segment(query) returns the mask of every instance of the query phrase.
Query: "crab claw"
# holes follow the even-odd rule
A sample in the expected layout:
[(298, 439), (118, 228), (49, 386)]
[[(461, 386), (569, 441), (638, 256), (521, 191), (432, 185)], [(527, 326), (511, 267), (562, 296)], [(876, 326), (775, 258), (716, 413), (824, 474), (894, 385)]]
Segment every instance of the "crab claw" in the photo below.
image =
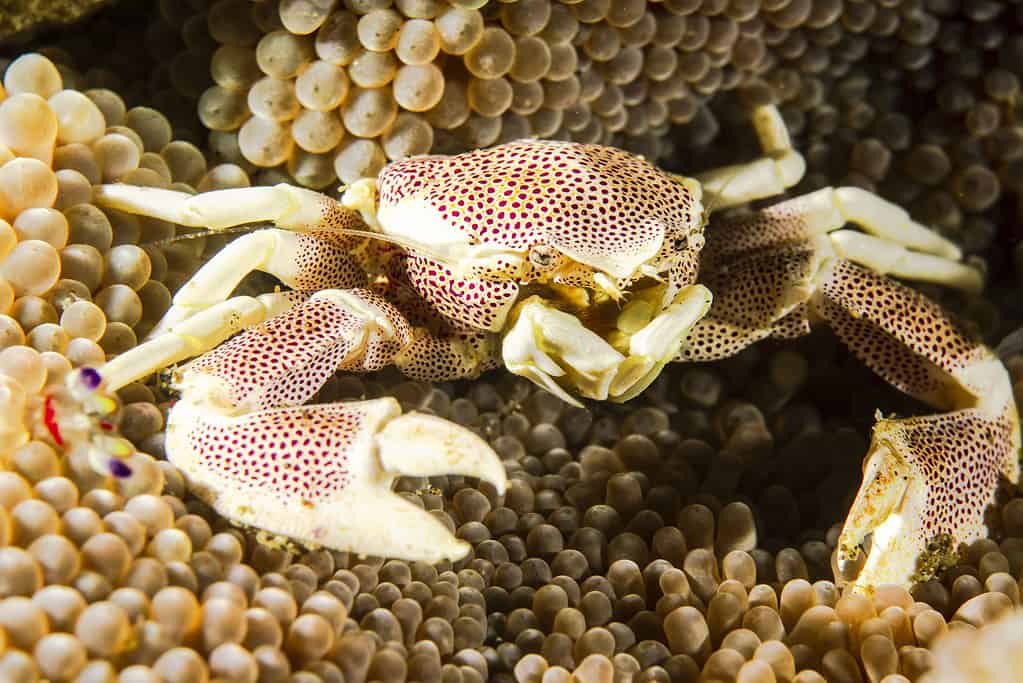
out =
[(579, 406), (579, 402), (568, 390), (574, 391), (583, 396), (600, 400), (607, 398), (610, 385), (625, 357), (600, 336), (588, 329), (574, 316), (546, 305), (538, 298), (528, 299), (517, 309), (513, 324), (502, 340), (502, 354), (505, 367), (512, 373), (525, 377), (571, 404)]
[(196, 404), (180, 401), (169, 413), (166, 448), (168, 459), (183, 471), (193, 491), (221, 514), (234, 521), (309, 544), (369, 555), (435, 562), (462, 558), (470, 546), (454, 537), (436, 517), (390, 490), (395, 479), (402, 475), (425, 476), (455, 474), (477, 477), (492, 483), (500, 493), (506, 486), (505, 472), (497, 456), (482, 439), (466, 429), (436, 417), (413, 413), (402, 415), (397, 401), (390, 397), (368, 401), (278, 408), (231, 417), (206, 415)]
[[(837, 544), (838, 575), (848, 577), (863, 562), (853, 584), (854, 590), (866, 591), (883, 584), (909, 585), (929, 579), (955, 563), (960, 545), (986, 536), (984, 516), (992, 502), (1001, 474), (1013, 482), (1018, 475), (1018, 424), (1009, 413), (993, 419), (975, 408), (943, 414), (897, 420), (881, 419), (875, 426), (871, 447), (864, 462), (864, 477)], [(868, 535), (873, 535), (865, 562), (860, 558), (861, 546)]]

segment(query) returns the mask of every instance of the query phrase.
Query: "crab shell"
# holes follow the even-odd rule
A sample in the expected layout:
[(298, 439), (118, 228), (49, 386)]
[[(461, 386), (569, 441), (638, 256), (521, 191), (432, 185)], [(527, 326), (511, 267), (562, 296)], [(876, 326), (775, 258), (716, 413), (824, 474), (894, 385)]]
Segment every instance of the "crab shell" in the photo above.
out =
[(648, 275), (665, 280), (664, 306), (670, 303), (679, 289), (695, 281), (705, 217), (697, 182), (665, 173), (637, 156), (613, 148), (567, 142), (524, 140), (453, 156), (419, 156), (391, 164), (378, 176), (377, 220), (383, 232), (414, 245), (406, 262), (406, 274), (411, 285), (446, 318), (477, 330), (500, 332), (523, 284), (543, 282), (608, 291), (622, 291)]

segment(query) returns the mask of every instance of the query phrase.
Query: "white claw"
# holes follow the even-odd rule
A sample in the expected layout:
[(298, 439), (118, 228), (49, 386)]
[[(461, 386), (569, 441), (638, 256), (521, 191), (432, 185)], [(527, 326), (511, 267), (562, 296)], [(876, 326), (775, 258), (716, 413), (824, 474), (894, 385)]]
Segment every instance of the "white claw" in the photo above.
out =
[[(470, 547), (455, 537), (437, 517), (392, 491), (393, 480), (402, 475), (424, 476), (458, 474), (476, 477), (492, 483), (499, 492), (506, 488), (505, 471), (495, 451), (469, 430), (436, 417), (419, 414), (401, 415), (401, 408), (393, 397), (341, 404), (288, 407), (237, 416), (216, 415), (213, 405), (188, 400), (201, 392), (190, 392), (169, 411), (166, 448), (168, 459), (184, 473), (192, 490), (227, 518), (273, 533), (343, 551), (432, 562), (463, 558)], [(272, 472), (275, 467), (289, 476), (317, 483), (300, 496)], [(288, 424), (300, 425), (305, 432), (305, 442), (296, 441)], [(342, 440), (333, 430), (350, 419), (352, 427)], [(345, 484), (321, 490), (322, 481), (334, 481), (343, 472)], [(197, 448), (201, 434), (217, 434), (220, 438)], [(263, 435), (259, 449), (244, 441), (254, 434)], [(231, 467), (243, 459), (250, 467), (243, 475)], [(307, 471), (306, 459), (319, 459), (317, 471)]]
[(490, 447), (484, 440), (468, 429), (434, 416), (413, 412), (391, 419), (376, 436), (380, 463), (385, 471), (401, 475), (425, 477), (443, 475), (455, 475), (472, 476), (491, 483), (502, 494), (507, 486), (506, 474), (503, 466)]

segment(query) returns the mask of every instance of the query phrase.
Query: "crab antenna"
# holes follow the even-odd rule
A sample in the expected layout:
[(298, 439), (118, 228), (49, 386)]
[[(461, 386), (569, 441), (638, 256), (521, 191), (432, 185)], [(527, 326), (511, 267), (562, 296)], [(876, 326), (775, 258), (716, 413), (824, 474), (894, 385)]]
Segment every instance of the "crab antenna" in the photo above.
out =
[(235, 226), (221, 230), (213, 230), (209, 229), (199, 230), (195, 232), (177, 235), (159, 240), (144, 243), (139, 245), (145, 247), (161, 247), (183, 241), (218, 235), (247, 234), (255, 231), (274, 227), (272, 223), (266, 222), (258, 222)]

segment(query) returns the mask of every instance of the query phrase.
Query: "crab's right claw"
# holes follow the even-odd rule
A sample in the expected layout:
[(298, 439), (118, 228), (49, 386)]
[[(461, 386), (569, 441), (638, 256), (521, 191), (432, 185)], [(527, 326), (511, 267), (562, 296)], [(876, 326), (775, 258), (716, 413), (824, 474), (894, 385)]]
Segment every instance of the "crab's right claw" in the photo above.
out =
[(290, 407), (255, 412), (236, 417), (205, 417), (192, 404), (178, 403), (168, 417), (167, 457), (184, 472), (193, 491), (228, 519), (306, 543), (359, 554), (433, 562), (463, 558), (470, 547), (456, 537), (434, 516), (391, 490), (396, 477), (454, 474), (476, 477), (490, 482), (500, 493), (506, 486), (506, 476), (499, 459), (487, 443), (468, 430), (442, 419), (414, 413), (403, 416), (396, 400), (388, 398), (360, 402)]

